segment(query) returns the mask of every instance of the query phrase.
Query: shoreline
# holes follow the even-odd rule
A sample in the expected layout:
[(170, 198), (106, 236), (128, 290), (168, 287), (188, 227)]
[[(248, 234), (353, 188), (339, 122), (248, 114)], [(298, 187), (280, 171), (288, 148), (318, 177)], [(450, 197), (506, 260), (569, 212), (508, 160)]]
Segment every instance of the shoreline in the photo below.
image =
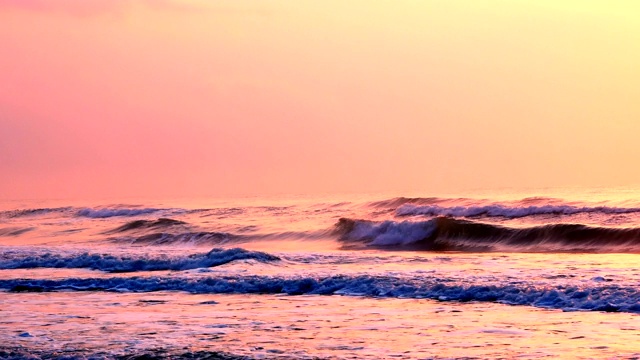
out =
[(637, 324), (638, 315), (626, 313), (571, 312), (489, 303), (451, 303), (432, 300), (398, 299), (334, 296), (212, 295), (198, 295), (170, 292), (144, 293), (57, 292), (53, 293), (0, 293), (0, 305), (4, 308), (20, 299), (21, 308), (6, 312), (0, 327), (1, 357), (16, 351), (14, 359), (62, 357), (120, 359), (181, 358), (188, 359), (247, 359), (260, 358), (293, 359), (355, 358), (364, 359), (394, 358), (399, 359), (426, 358), (537, 358), (546, 357), (582, 359), (633, 356), (640, 356), (640, 350), (635, 346), (640, 328)]

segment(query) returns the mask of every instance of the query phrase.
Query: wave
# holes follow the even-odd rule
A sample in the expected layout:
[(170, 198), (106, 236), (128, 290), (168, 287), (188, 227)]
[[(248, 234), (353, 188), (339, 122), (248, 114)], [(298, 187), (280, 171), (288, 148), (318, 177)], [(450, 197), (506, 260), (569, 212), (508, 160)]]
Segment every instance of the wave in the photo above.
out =
[(363, 296), (389, 298), (419, 298), (463, 302), (475, 301), (484, 302), (494, 302), (512, 305), (523, 305), (572, 311), (582, 310), (616, 312), (631, 312), (640, 313), (640, 291), (636, 288), (619, 286), (614, 284), (602, 285), (539, 287), (521, 282), (496, 285), (471, 285), (452, 283), (447, 279), (425, 277), (404, 279), (392, 276), (376, 276), (361, 275), (355, 276), (306, 277), (292, 278), (261, 276), (231, 276), (196, 278), (155, 277), (99, 278), (73, 278), (57, 280), (16, 279), (0, 280), (0, 289), (15, 292), (90, 291), (132, 292), (183, 291), (190, 293), (206, 293), (210, 294), (229, 293), (243, 294), (336, 295)]
[(9, 227), (7, 228), (0, 228), (0, 237), (9, 237), (9, 236), (13, 237), (18, 236), (24, 233), (32, 231), (36, 229), (35, 227)]
[[(496, 202), (489, 199), (467, 198), (460, 197), (456, 198), (428, 197), (397, 197), (378, 201), (370, 202), (368, 206), (387, 208), (397, 208), (404, 205), (416, 205), (414, 206), (427, 205), (456, 204), (460, 206), (474, 206), (495, 204)], [(566, 201), (558, 198), (546, 197), (529, 197), (518, 200), (513, 200), (508, 202), (522, 206), (528, 206), (537, 205), (541, 206), (548, 205), (559, 205), (566, 204)]]
[(111, 238), (110, 241), (117, 243), (124, 243), (132, 245), (217, 245), (225, 243), (241, 241), (247, 237), (224, 232), (212, 232), (202, 231), (200, 232), (187, 232), (177, 233), (157, 232), (139, 236), (128, 236)]
[(76, 216), (91, 218), (98, 218), (121, 217), (146, 215), (169, 209), (149, 208), (126, 208), (122, 207), (100, 208), (85, 208), (63, 207), (56, 207), (54, 208), (45, 208), (23, 209), (0, 211), (0, 217), (9, 218), (17, 218), (33, 216), (39, 216), (54, 213), (70, 213)]
[(520, 251), (543, 252), (571, 251), (578, 252), (640, 252), (640, 228), (618, 228), (596, 227), (579, 224), (551, 224), (540, 226), (517, 228), (444, 217), (438, 217), (430, 220), (417, 222), (409, 221), (389, 221), (377, 222), (342, 218), (336, 225), (336, 232), (346, 248), (373, 247), (385, 249), (443, 251)]
[(573, 215), (585, 213), (598, 213), (610, 215), (636, 213), (640, 212), (640, 208), (632, 207), (633, 208), (601, 206), (595, 206), (549, 205), (515, 206), (497, 205), (475, 206), (463, 206), (445, 207), (436, 205), (418, 206), (408, 204), (404, 204), (396, 210), (396, 216), (413, 216), (417, 215), (438, 216), (466, 217), (470, 218), (475, 217), (489, 217), (518, 218), (540, 215)]
[(105, 232), (105, 234), (111, 234), (127, 232), (135, 230), (157, 229), (160, 228), (168, 228), (176, 226), (181, 226), (188, 225), (188, 223), (178, 220), (167, 218), (160, 218), (156, 220), (136, 220), (128, 222), (127, 223), (112, 230)]
[[(196, 246), (207, 245), (236, 244), (254, 241), (302, 240), (316, 240), (329, 238), (333, 237), (334, 231), (330, 230), (317, 230), (313, 231), (289, 231), (269, 233), (252, 233), (242, 234), (225, 232), (207, 231), (165, 232), (153, 232), (148, 234), (133, 236), (115, 236), (110, 238), (109, 241), (120, 244), (153, 246), (158, 245), (191, 245)], [(167, 223), (159, 226), (177, 227), (182, 230), (182, 224)], [(137, 223), (135, 224), (143, 224), (141, 229), (148, 225), (153, 225), (153, 221)], [(241, 227), (237, 232), (251, 232), (253, 228), (246, 229)], [(129, 231), (117, 231), (119, 228), (106, 233), (111, 234)]]
[(158, 212), (166, 209), (148, 208), (96, 208), (98, 209), (90, 208), (83, 208), (78, 210), (76, 214), (78, 216), (92, 218), (99, 218), (120, 217), (146, 215)]
[(434, 197), (428, 197), (424, 198), (416, 197), (417, 198), (409, 197), (396, 197), (389, 199), (376, 201), (369, 203), (369, 206), (380, 208), (395, 208), (405, 204), (420, 204), (424, 205), (440, 203), (441, 202), (446, 201), (446, 199)]
[(156, 271), (169, 270), (178, 271), (219, 266), (238, 260), (253, 260), (266, 263), (281, 260), (277, 256), (262, 252), (245, 250), (240, 248), (226, 249), (215, 248), (208, 252), (179, 257), (138, 257), (103, 254), (92, 254), (86, 253), (71, 255), (61, 255), (48, 253), (17, 258), (0, 260), (0, 269), (61, 268), (75, 268), (97, 270), (108, 272), (119, 272)]
[(4, 211), (0, 211), (0, 217), (11, 218), (17, 218), (31, 216), (36, 216), (59, 212), (64, 212), (68, 211), (72, 209), (71, 207), (58, 207), (54, 208), (44, 208), (26, 209), (8, 210)]

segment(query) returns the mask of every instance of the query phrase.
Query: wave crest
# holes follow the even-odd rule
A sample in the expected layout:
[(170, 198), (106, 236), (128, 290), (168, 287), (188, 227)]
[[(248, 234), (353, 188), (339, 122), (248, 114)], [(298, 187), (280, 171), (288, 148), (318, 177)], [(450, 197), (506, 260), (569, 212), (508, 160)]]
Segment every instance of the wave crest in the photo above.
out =
[(56, 208), (45, 208), (23, 209), (0, 211), (0, 217), (11, 218), (17, 218), (33, 216), (45, 215), (51, 213), (66, 212), (73, 208), (69, 207), (58, 207)]
[(140, 257), (85, 253), (73, 255), (61, 255), (48, 253), (4, 260), (0, 260), (0, 269), (61, 268), (81, 268), (111, 272), (161, 271), (166, 270), (179, 271), (219, 266), (238, 260), (253, 260), (261, 262), (271, 262), (281, 260), (277, 256), (257, 251), (250, 251), (239, 248), (225, 249), (215, 248), (208, 252), (190, 255), (183, 257)]
[(0, 280), (0, 289), (16, 292), (90, 291), (139, 292), (168, 291), (182, 291), (193, 293), (281, 294), (296, 295), (308, 294), (319, 295), (342, 295), (393, 298), (423, 298), (444, 301), (454, 301), (467, 302), (471, 301), (492, 302), (514, 305), (521, 305), (577, 311), (640, 312), (640, 293), (637, 289), (613, 284), (607, 285), (591, 284), (583, 286), (572, 286), (540, 287), (533, 284), (519, 282), (493, 285), (473, 285), (452, 283), (447, 279), (429, 278), (425, 277), (406, 279), (390, 276), (346, 276), (288, 278), (263, 276), (231, 276), (196, 278), (154, 277), (88, 278), (74, 278), (58, 280), (14, 279)]
[(520, 218), (529, 216), (544, 215), (573, 215), (585, 213), (599, 213), (608, 215), (627, 214), (640, 212), (640, 208), (628, 208), (601, 206), (585, 207), (567, 205), (544, 205), (522, 206), (489, 205), (483, 206), (464, 206), (446, 207), (434, 205), (420, 206), (405, 204), (396, 209), (396, 215), (401, 216), (413, 216), (418, 215), (464, 217), (470, 218), (477, 217), (489, 217)]
[(405, 221), (399, 222), (393, 221), (375, 222), (364, 220), (340, 219), (336, 227), (339, 238), (347, 247), (374, 247), (387, 249), (441, 251), (522, 251), (545, 252), (570, 251), (603, 252), (640, 252), (640, 228), (617, 228), (595, 227), (579, 224), (552, 224), (540, 226), (517, 228), (445, 217), (438, 217), (433, 219), (419, 222)]
[(84, 208), (77, 211), (77, 216), (92, 218), (100, 218), (119, 217), (146, 215), (158, 212), (166, 209), (148, 208), (101, 208), (97, 209), (91, 208)]
[(183, 221), (166, 218), (160, 218), (156, 220), (136, 220), (128, 222), (127, 223), (112, 230), (105, 232), (107, 234), (111, 234), (127, 232), (137, 230), (149, 229), (168, 228), (176, 226), (180, 226), (189, 225)]
[(184, 232), (175, 234), (163, 232), (157, 232), (134, 237), (129, 236), (113, 238), (110, 240), (117, 243), (124, 243), (132, 245), (172, 245), (176, 244), (185, 245), (217, 245), (243, 239), (243, 236), (222, 232), (212, 232), (203, 231), (199, 232)]

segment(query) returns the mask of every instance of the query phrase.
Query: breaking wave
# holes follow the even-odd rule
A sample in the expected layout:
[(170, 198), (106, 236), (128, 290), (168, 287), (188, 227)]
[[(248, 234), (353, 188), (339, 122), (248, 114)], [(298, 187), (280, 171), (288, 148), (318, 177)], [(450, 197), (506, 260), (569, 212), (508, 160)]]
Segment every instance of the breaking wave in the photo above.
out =
[(0, 269), (61, 268), (80, 268), (110, 272), (125, 272), (170, 270), (178, 271), (219, 266), (238, 260), (253, 260), (261, 262), (271, 262), (281, 260), (277, 256), (262, 252), (245, 250), (240, 248), (226, 249), (215, 248), (206, 253), (201, 253), (178, 257), (155, 257), (125, 256), (105, 254), (94, 254), (86, 253), (71, 255), (61, 255), (48, 253), (0, 260)]
[(15, 292), (90, 291), (134, 292), (179, 291), (194, 293), (280, 294), (297, 295), (307, 294), (320, 295), (341, 295), (395, 298), (420, 298), (463, 302), (476, 301), (559, 309), (570, 311), (640, 312), (640, 291), (634, 288), (615, 285), (599, 285), (591, 284), (587, 286), (562, 285), (551, 287), (540, 287), (522, 282), (493, 285), (470, 285), (453, 283), (447, 280), (428, 277), (405, 279), (392, 276), (361, 276), (343, 276), (287, 278), (263, 276), (239, 276), (195, 278), (138, 277), (128, 278), (73, 278), (58, 280), (15, 279), (7, 280), (0, 280), (0, 289)]
[(438, 217), (430, 220), (417, 222), (409, 221), (388, 221), (378, 222), (341, 218), (335, 227), (340, 240), (346, 248), (373, 247), (385, 249), (443, 251), (521, 251), (544, 252), (570, 251), (583, 252), (640, 252), (640, 228), (618, 228), (596, 227), (579, 224), (552, 224), (520, 228), (510, 227), (445, 217)]
[(432, 216), (473, 217), (493, 217), (516, 218), (539, 215), (573, 215), (585, 213), (598, 213), (610, 215), (636, 213), (640, 212), (640, 208), (631, 207), (631, 208), (618, 207), (598, 206), (588, 207), (590, 206), (551, 205), (515, 206), (497, 205), (475, 206), (461, 206), (447, 207), (435, 205), (418, 205), (404, 204), (396, 210), (396, 215), (403, 216), (423, 215)]

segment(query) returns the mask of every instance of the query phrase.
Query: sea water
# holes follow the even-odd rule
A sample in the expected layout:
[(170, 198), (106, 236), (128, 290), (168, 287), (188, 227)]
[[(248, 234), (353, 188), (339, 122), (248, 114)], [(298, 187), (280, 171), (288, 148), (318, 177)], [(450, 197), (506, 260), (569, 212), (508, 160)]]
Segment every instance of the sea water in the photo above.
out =
[(355, 358), (640, 358), (640, 272), (638, 268), (640, 248), (640, 203), (632, 190), (544, 194), (497, 192), (480, 196), (398, 197), (377, 195), (357, 196), (177, 200), (116, 202), (13, 201), (3, 203), (0, 218), (0, 358), (233, 358), (332, 359)]

